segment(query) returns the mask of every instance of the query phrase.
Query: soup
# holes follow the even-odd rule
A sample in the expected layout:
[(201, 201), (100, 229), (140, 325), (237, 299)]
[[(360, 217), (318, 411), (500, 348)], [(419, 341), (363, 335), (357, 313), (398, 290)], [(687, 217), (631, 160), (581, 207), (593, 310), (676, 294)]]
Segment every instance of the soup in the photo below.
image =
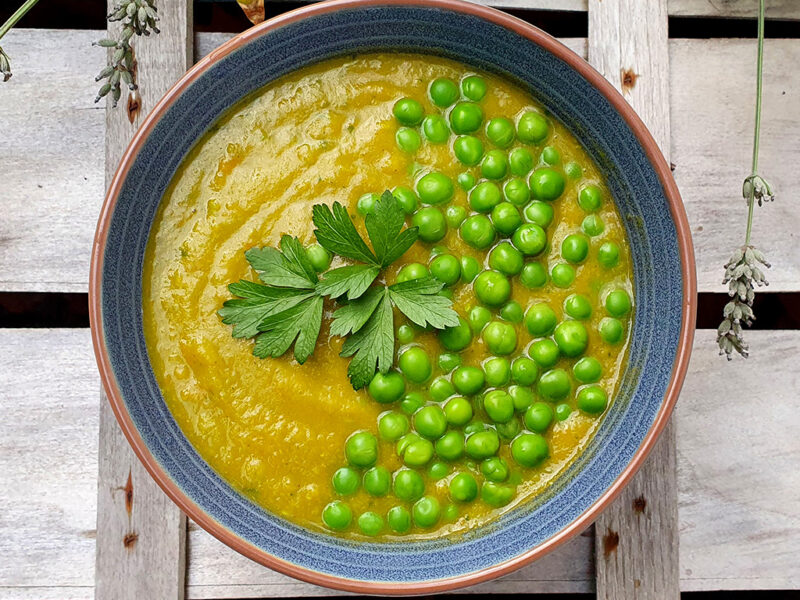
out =
[[(438, 57), (400, 54), (370, 54), (325, 61), (282, 78), (240, 102), (208, 132), (185, 159), (164, 196), (148, 242), (143, 288), (144, 329), (152, 366), (168, 408), (201, 457), (237, 490), (270, 512), (309, 529), (358, 539), (405, 540), (463, 534), (542, 494), (586, 446), (615, 395), (624, 364), (632, 323), (632, 264), (624, 228), (599, 169), (568, 130), (512, 82)], [(358, 237), (373, 242), (364, 252), (380, 253), (367, 219), (377, 228), (394, 211), (403, 216), (384, 244), (400, 244), (402, 234), (416, 240), (353, 295), (319, 295), (314, 283), (295, 291), (278, 290), (285, 307), (309, 306), (308, 313), (284, 313), (246, 325), (236, 322), (237, 310), (262, 300), (230, 301), (268, 283), (260, 258), (285, 267), (294, 235), (305, 248), (295, 264), (309, 266), (309, 281), (330, 281), (334, 269), (359, 263), (335, 252), (321, 233), (315, 210), (340, 202)], [(363, 349), (366, 324), (340, 336), (332, 315), (363, 308), (371, 294), (385, 299), (383, 350), (388, 342), (389, 363), (358, 385), (350, 342), (358, 335)], [(449, 325), (424, 327), (414, 323), (414, 309), (396, 297), (408, 293)], [(289, 323), (308, 333), (306, 341), (292, 339), (277, 343), (275, 331)]]

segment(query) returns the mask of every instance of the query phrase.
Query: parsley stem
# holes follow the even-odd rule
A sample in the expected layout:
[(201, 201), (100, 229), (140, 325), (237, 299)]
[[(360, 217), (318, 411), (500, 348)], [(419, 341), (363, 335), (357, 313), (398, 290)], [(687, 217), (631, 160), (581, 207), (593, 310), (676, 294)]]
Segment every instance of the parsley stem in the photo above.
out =
[[(764, 36), (765, 6), (765, 0), (759, 0), (758, 29), (757, 75), (755, 120), (751, 176), (757, 175), (761, 115), (762, 93), (763, 54)], [(749, 245), (751, 236), (754, 207), (754, 186), (751, 185), (748, 201), (748, 215), (746, 232), (745, 245)]]
[(2, 38), (10, 29), (14, 27), (17, 23), (33, 6), (37, 4), (38, 0), (26, 0), (20, 8), (12, 14), (9, 18), (0, 28), (0, 38)]

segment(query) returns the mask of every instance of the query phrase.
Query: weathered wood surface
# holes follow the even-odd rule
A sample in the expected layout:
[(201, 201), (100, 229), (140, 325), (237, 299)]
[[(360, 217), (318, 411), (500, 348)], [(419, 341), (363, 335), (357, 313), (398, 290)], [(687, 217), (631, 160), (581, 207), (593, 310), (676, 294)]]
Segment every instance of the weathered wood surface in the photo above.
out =
[[(800, 443), (796, 434), (800, 424), (795, 402), (800, 393), (800, 377), (794, 365), (800, 350), (800, 331), (751, 331), (752, 346), (759, 348), (748, 361), (727, 362), (717, 356), (713, 331), (699, 331), (684, 391), (675, 413), (678, 435), (678, 476), (681, 547), (681, 588), (686, 591), (724, 589), (791, 589), (800, 587), (800, 498)], [(93, 598), (98, 424), (97, 409), (99, 381), (87, 330), (0, 330), (0, 557), (0, 597), (5, 600), (86, 599)], [(322, 590), (283, 577), (262, 568), (221, 545), (203, 531), (189, 525), (188, 598), (248, 598), (321, 594)], [(548, 589), (587, 591), (593, 583), (587, 551), (592, 539), (577, 540), (570, 551), (545, 559), (554, 573), (566, 573), (567, 580), (549, 583)], [(535, 565), (480, 591), (532, 591), (542, 584), (523, 583)]]
[[(671, 420), (648, 458), (631, 482), (595, 522), (595, 549), (597, 597), (602, 600), (625, 598), (648, 600), (676, 600), (680, 597), (676, 465), (676, 444), (674, 424)], [(666, 0), (591, 0), (589, 7), (588, 57), (590, 62), (619, 90), (644, 121), (668, 162), (670, 151), (669, 63), (667, 8)]]
[[(184, 597), (185, 587), (186, 518), (149, 475), (133, 452), (114, 417), (107, 399), (103, 397), (100, 404), (99, 439), (99, 464), (97, 514), (96, 600), (138, 600), (144, 598), (179, 600)], [(141, 93), (138, 102), (127, 103), (128, 94), (126, 89), (117, 109), (106, 109), (105, 162), (106, 184), (109, 182), (129, 141), (146, 115), (174, 82), (192, 63), (192, 2), (185, 0), (167, 0), (159, 3), (160, 34), (134, 46)]]
[[(91, 240), (103, 193), (104, 173), (102, 159), (104, 109), (91, 103), (97, 90), (93, 78), (104, 60), (103, 53), (87, 45), (103, 33), (80, 31), (14, 30), (4, 40), (3, 46), (15, 59), (15, 76), (0, 90), (0, 155), (4, 156), (2, 188), (0, 194), (0, 291), (86, 291)], [(745, 211), (740, 188), (750, 160), (755, 54), (753, 40), (714, 40), (674, 40), (670, 41), (672, 160), (692, 227), (697, 250), (699, 291), (722, 291), (721, 268), (731, 250), (732, 231), (738, 235), (743, 226)], [(778, 190), (778, 202), (757, 211), (753, 237), (769, 257), (779, 257), (768, 274), (772, 291), (797, 291), (800, 287), (800, 211), (795, 210), (791, 191), (800, 187), (800, 176), (794, 165), (800, 163), (800, 121), (797, 110), (800, 94), (800, 70), (790, 67), (800, 63), (800, 40), (767, 40), (761, 157), (764, 173)], [(205, 53), (230, 34), (197, 34), (198, 49)], [(140, 44), (144, 48), (158, 36)]]

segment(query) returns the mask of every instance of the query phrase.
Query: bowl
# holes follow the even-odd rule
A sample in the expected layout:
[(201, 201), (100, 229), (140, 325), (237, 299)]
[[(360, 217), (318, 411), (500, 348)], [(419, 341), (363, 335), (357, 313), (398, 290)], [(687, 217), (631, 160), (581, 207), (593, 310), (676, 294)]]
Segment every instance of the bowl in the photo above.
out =
[[(696, 286), (691, 239), (683, 205), (669, 169), (649, 132), (624, 99), (588, 63), (542, 31), (502, 12), (459, 0), (334, 0), (305, 7), (258, 25), (220, 46), (182, 77), (155, 107), (132, 140), (111, 183), (98, 224), (91, 267), (90, 306), (93, 341), (103, 384), (122, 430), (151, 475), (190, 518), (232, 548), (268, 567), (308, 582), (360, 593), (422, 593), (449, 590), (503, 575), (544, 555), (587, 527), (628, 482), (653, 447), (674, 406), (686, 371), (693, 336)], [(620, 392), (585, 451), (544, 495), (505, 514), (493, 523), (463, 537), (403, 543), (353, 542), (303, 529), (265, 511), (234, 490), (207, 465), (183, 435), (162, 398), (149, 361), (142, 328), (142, 276), (145, 248), (157, 207), (177, 167), (203, 133), (238, 100), (275, 79), (301, 67), (333, 56), (376, 50), (399, 50), (440, 55), (508, 77), (526, 89), (574, 133), (604, 172), (630, 238), (637, 303), (628, 364), (621, 381)]]

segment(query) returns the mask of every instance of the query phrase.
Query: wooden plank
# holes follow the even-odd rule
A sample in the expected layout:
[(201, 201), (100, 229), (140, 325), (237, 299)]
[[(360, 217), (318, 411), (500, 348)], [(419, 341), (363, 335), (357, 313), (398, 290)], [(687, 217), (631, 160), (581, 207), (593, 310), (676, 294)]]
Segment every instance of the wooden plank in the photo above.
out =
[[(135, 456), (117, 423), (107, 400), (103, 398), (100, 409), (96, 574), (96, 600), (136, 600), (142, 598), (183, 599), (185, 591), (186, 518), (174, 503), (166, 497)], [(167, 90), (192, 63), (192, 2), (185, 0), (167, 0), (159, 3), (159, 25), (161, 33), (135, 46), (141, 92), (140, 108), (132, 111), (123, 98), (116, 110), (106, 107), (106, 142), (105, 171), (108, 184), (130, 139), (145, 116)], [(114, 0), (109, 0), (110, 11)]]
[[(15, 76), (3, 86), (0, 103), (4, 126), (0, 131), (0, 153), (4, 157), (3, 188), (0, 192), (0, 291), (86, 291), (91, 241), (102, 195), (103, 177), (101, 156), (104, 109), (91, 104), (96, 90), (93, 79), (102, 62), (86, 46), (102, 32), (30, 30), (14, 30), (4, 40), (4, 49), (15, 54)], [(739, 188), (749, 162), (755, 65), (754, 40), (671, 40), (671, 80), (681, 84), (670, 86), (672, 143), (672, 160), (692, 227), (696, 249), (699, 291), (722, 292), (721, 269), (731, 250), (731, 233), (742, 230), (746, 211)], [(778, 191), (778, 201), (757, 211), (753, 237), (775, 264), (768, 274), (771, 291), (800, 291), (800, 212), (791, 201), (791, 190), (800, 187), (800, 173), (793, 166), (800, 162), (800, 120), (796, 109), (800, 86), (800, 69), (787, 69), (785, 65), (800, 64), (800, 40), (766, 40), (761, 164)], [(231, 34), (197, 34), (198, 50), (205, 54)], [(44, 220), (41, 215), (60, 215)]]
[[(621, 494), (595, 522), (595, 552), (598, 598), (613, 600), (624, 598), (662, 600), (680, 597), (679, 574), (675, 431), (671, 421), (646, 462)], [(667, 10), (666, 0), (592, 0), (589, 5), (589, 61), (621, 92), (642, 118), (668, 159), (670, 139), (669, 115), (669, 64)]]
[[(728, 363), (717, 356), (713, 330), (698, 331), (686, 384), (677, 408), (679, 497), (681, 532), (681, 586), (683, 590), (750, 589), (790, 589), (800, 587), (800, 497), (795, 491), (800, 488), (800, 447), (796, 435), (800, 420), (794, 407), (800, 392), (800, 376), (793, 366), (800, 351), (800, 331), (752, 331), (751, 340), (758, 349), (749, 360)], [(0, 471), (3, 481), (0, 496), (0, 595), (4, 600), (85, 599), (93, 597), (98, 422), (97, 403), (98, 377), (87, 330), (0, 330)], [(188, 598), (244, 598), (321, 593), (320, 589), (277, 576), (233, 552), (189, 524)], [(583, 562), (562, 550), (548, 559), (555, 574), (562, 571), (557, 561), (569, 561), (574, 567), (566, 567), (570, 581), (550, 584), (562, 590), (592, 586), (588, 572), (591, 550), (588, 546)], [(528, 583), (521, 579), (514, 591), (526, 592)]]

